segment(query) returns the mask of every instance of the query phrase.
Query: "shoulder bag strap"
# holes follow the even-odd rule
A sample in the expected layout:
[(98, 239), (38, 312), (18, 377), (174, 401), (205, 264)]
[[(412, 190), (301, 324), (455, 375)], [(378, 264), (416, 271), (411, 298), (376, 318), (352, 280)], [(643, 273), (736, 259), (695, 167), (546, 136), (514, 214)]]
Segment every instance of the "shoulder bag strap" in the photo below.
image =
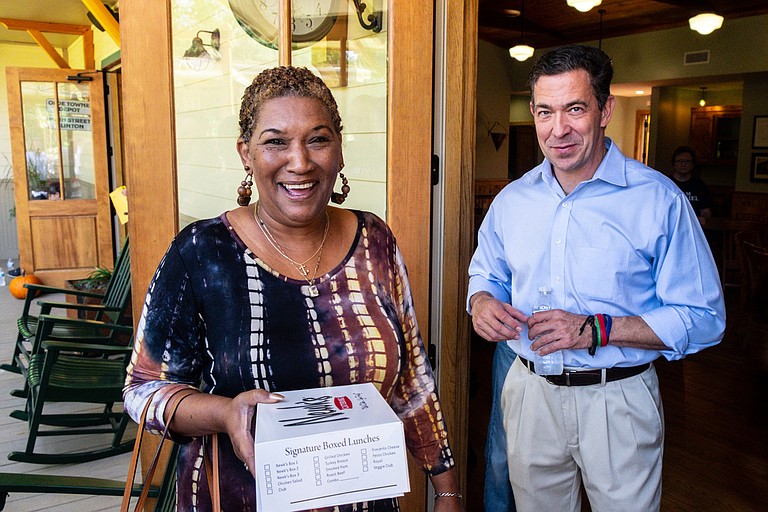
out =
[(209, 490), (211, 497), (213, 512), (221, 512), (220, 486), (219, 453), (219, 449), (218, 434), (212, 434), (210, 437), (211, 441), (212, 461), (204, 461), (206, 472), (207, 480), (209, 484)]
[[(143, 510), (157, 465), (163, 444), (168, 435), (169, 427), (179, 405), (183, 399), (200, 391), (186, 388), (180, 390), (173, 394), (169, 400), (173, 400), (176, 395), (181, 395), (173, 404), (158, 446), (148, 470), (138, 501), (134, 510), (136, 511)], [(128, 512), (130, 508), (130, 501), (137, 468), (140, 457), (140, 452), (141, 444), (144, 438), (146, 417), (148, 411), (155, 393), (150, 397), (142, 412), (137, 431), (132, 458), (130, 463), (120, 510), (122, 512)]]

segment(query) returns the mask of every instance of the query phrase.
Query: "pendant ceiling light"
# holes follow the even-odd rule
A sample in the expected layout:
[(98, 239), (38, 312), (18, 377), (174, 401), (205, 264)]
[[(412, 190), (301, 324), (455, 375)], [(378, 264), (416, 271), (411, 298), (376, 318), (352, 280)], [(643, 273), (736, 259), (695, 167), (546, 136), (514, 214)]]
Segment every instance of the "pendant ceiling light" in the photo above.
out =
[(532, 56), (534, 52), (534, 48), (524, 43), (524, 27), (525, 5), (524, 0), (522, 1), (520, 15), (520, 28), (521, 36), (520, 34), (521, 43), (509, 49), (510, 56), (521, 62), (526, 60)]
[(707, 35), (720, 28), (721, 28), (724, 18), (721, 16), (714, 13), (702, 13), (689, 19), (689, 25), (691, 29), (703, 35)]
[(601, 4), (603, 0), (567, 0), (567, 6), (573, 7), (581, 12), (587, 12), (593, 8)]
[(522, 44), (519, 44), (509, 49), (510, 56), (521, 62), (526, 60), (532, 56), (534, 52), (534, 48), (530, 46)]

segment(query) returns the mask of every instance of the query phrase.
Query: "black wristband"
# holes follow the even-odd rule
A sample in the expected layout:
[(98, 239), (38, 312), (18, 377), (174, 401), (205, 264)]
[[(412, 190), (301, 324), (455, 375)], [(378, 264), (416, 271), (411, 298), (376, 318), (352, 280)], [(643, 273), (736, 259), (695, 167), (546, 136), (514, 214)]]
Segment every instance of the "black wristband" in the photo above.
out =
[(589, 356), (594, 356), (598, 345), (598, 336), (595, 327), (595, 319), (594, 315), (588, 315), (581, 327), (579, 331), (579, 335), (582, 335), (587, 325), (590, 325), (592, 332), (592, 343), (588, 350)]

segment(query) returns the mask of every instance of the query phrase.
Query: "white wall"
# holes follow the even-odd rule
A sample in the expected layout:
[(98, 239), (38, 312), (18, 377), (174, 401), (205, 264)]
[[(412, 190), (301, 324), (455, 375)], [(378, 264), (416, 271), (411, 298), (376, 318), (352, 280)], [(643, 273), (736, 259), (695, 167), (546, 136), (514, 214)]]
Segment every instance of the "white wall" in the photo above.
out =
[(478, 49), (477, 109), (476, 144), (476, 179), (506, 179), (508, 175), (509, 136), (497, 151), (494, 145), (488, 130), (509, 132), (509, 109), (511, 90), (506, 72), (505, 60), (510, 58), (506, 50), (481, 40)]

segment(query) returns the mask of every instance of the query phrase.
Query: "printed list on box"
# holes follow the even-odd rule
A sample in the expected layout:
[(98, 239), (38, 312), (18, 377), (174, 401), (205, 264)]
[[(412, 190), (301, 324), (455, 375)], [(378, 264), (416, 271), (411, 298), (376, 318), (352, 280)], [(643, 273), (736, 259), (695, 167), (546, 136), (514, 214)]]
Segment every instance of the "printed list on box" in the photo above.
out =
[(402, 424), (374, 386), (369, 383), (286, 392), (284, 401), (274, 404), (258, 404), (255, 443), (257, 482), (257, 497), (259, 510), (279, 510), (294, 511), (399, 496), (410, 490)]

